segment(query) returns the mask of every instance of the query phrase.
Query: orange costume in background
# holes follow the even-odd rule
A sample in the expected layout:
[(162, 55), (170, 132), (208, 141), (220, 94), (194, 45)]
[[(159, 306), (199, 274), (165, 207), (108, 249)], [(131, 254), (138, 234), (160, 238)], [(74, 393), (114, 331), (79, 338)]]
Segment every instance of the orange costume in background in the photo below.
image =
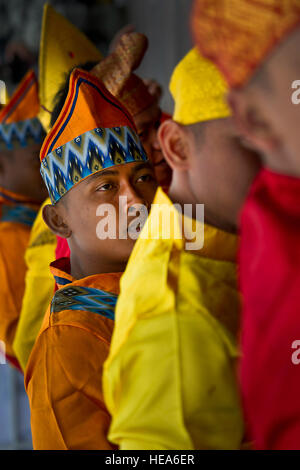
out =
[(31, 228), (37, 212), (38, 207), (28, 203), (25, 198), (0, 188), (0, 280), (0, 340), (4, 342), (6, 357), (10, 363), (20, 369), (19, 365), (12, 347), (20, 313), (25, 286), (25, 282), (26, 266), (24, 256), (29, 240)]
[(104, 404), (102, 389), (102, 372), (103, 364), (108, 354), (114, 323), (114, 308), (119, 292), (119, 280), (122, 273), (93, 275), (77, 281), (69, 274), (70, 268), (68, 259), (63, 258), (51, 264), (51, 270), (59, 288), (46, 315), (28, 363), (25, 376), (25, 387), (30, 400), (33, 447), (40, 450), (49, 449), (89, 449), (94, 450), (115, 448), (106, 440), (110, 422), (110, 416)]
[[(29, 240), (30, 231), (40, 205), (19, 194), (0, 188), (0, 312), (0, 339), (4, 348), (7, 359), (14, 365), (19, 368), (18, 362), (13, 351), (13, 342), (21, 309), (25, 285), (25, 278), (26, 268), (24, 256)], [(0, 112), (0, 152), (4, 150), (8, 153), (5, 158), (9, 157), (9, 151), (16, 147), (24, 147), (33, 142), (40, 142), (42, 134), (41, 126), (36, 117), (39, 111), (38, 86), (36, 78), (33, 72), (29, 71), (24, 78), (8, 103)], [(18, 161), (17, 165), (22, 165), (22, 161)]]

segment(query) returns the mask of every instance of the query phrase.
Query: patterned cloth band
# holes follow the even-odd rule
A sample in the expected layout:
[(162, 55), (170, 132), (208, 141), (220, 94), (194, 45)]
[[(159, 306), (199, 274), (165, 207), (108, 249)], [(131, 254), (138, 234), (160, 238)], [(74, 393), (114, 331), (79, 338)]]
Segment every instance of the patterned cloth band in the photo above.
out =
[(1, 222), (10, 222), (19, 223), (27, 226), (32, 227), (37, 215), (37, 210), (32, 209), (32, 208), (21, 205), (12, 206), (3, 204), (1, 207), (1, 216), (0, 218)]
[(112, 320), (115, 318), (115, 307), (117, 302), (118, 296), (112, 293), (109, 293), (99, 289), (76, 286), (68, 286), (57, 290), (51, 303), (51, 314), (55, 314), (65, 310), (80, 310), (90, 312), (95, 314), (99, 314)]
[(36, 117), (31, 119), (6, 124), (4, 123), (0, 124), (0, 150), (4, 150), (6, 149), (10, 150), (21, 147), (25, 147), (34, 143), (41, 143), (45, 135), (44, 131), (40, 122)]
[(88, 176), (92, 174), (110, 167), (121, 164), (148, 160), (147, 156), (135, 132), (127, 126), (121, 126), (119, 127), (105, 128), (99, 127), (85, 133), (77, 137), (71, 141), (57, 148), (43, 158), (41, 165), (41, 174), (47, 187), (52, 204), (58, 202), (61, 197), (76, 184)]

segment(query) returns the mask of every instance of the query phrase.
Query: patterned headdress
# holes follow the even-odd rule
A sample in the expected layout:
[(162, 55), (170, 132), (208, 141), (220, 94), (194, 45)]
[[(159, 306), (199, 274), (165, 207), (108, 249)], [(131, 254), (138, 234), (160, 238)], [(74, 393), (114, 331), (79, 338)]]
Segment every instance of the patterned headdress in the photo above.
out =
[(79, 64), (87, 62), (98, 62), (102, 57), (102, 55), (93, 43), (79, 30), (60, 14), (53, 9), (49, 4), (45, 4), (44, 9), (41, 37), (40, 43), (39, 66), (40, 95), (41, 111), (39, 117), (46, 131), (49, 131), (50, 127), (51, 114), (53, 107), (53, 100), (61, 85), (65, 80), (66, 74), (73, 68)]
[(223, 73), (231, 88), (245, 85), (270, 52), (282, 41), (284, 37), (300, 25), (300, 0), (195, 0), (192, 18), (193, 31), (196, 43), (203, 55), (213, 61)]
[(92, 174), (116, 165), (141, 161), (147, 161), (147, 157), (136, 133), (135, 125), (131, 116), (118, 100), (109, 93), (102, 82), (88, 73), (78, 69), (74, 69), (70, 77), (68, 94), (64, 106), (55, 123), (45, 139), (40, 153), (41, 163), (41, 173), (47, 187), (53, 205), (77, 183)]
[(197, 49), (192, 49), (181, 61), (176, 67), (173, 72), (170, 83), (170, 91), (175, 102), (175, 106), (173, 119), (181, 124), (187, 125), (210, 120), (224, 118), (230, 116), (231, 112), (226, 102), (226, 93), (228, 89), (225, 81), (214, 64), (201, 56)]
[(0, 149), (12, 149), (18, 147), (25, 147), (30, 144), (35, 142), (37, 143), (41, 142), (44, 135), (42, 127), (37, 117), (39, 110), (38, 85), (36, 77), (33, 71), (29, 71), (23, 79), (6, 106), (3, 107), (0, 112)]
[(148, 40), (142, 33), (133, 32), (122, 35), (113, 53), (101, 61), (92, 69), (91, 73), (100, 79), (104, 83), (106, 87), (130, 112), (132, 116), (135, 116), (149, 107), (156, 101), (156, 98), (150, 94), (142, 79), (133, 73), (139, 66), (144, 56), (148, 46)]

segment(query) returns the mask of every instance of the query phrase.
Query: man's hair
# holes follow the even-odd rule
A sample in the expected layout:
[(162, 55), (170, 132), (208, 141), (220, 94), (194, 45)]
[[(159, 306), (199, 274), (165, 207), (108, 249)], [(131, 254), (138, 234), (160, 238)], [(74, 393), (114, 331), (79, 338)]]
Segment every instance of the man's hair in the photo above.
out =
[(272, 89), (272, 85), (269, 73), (267, 69), (266, 63), (264, 63), (258, 68), (260, 69), (256, 70), (253, 76), (250, 80), (248, 85), (251, 87), (255, 87), (257, 86), (263, 91), (270, 93), (271, 89)]
[(69, 85), (69, 81), (72, 71), (76, 68), (82, 69), (86, 71), (90, 71), (98, 62), (89, 61), (83, 64), (76, 65), (66, 74), (65, 79), (56, 95), (55, 96), (53, 102), (54, 106), (52, 111), (51, 116), (50, 126), (52, 127), (56, 121), (63, 107), (68, 94)]
[(193, 133), (195, 140), (197, 143), (198, 148), (202, 147), (205, 141), (205, 132), (207, 125), (209, 121), (203, 121), (205, 122), (201, 122), (193, 124), (187, 126), (191, 131)]

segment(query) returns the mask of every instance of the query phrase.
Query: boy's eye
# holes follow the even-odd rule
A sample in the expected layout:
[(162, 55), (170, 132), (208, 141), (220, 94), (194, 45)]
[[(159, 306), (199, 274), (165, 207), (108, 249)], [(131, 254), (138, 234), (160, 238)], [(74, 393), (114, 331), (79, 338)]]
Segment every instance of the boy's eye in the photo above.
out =
[(153, 180), (155, 178), (150, 174), (144, 174), (146, 175), (141, 175), (137, 180), (137, 182), (148, 182)]
[(107, 191), (112, 189), (113, 187), (114, 186), (110, 183), (107, 183), (103, 185), (99, 187), (98, 187), (97, 191)]
[(138, 133), (139, 138), (142, 140), (146, 139), (148, 135), (148, 129), (146, 129)]

